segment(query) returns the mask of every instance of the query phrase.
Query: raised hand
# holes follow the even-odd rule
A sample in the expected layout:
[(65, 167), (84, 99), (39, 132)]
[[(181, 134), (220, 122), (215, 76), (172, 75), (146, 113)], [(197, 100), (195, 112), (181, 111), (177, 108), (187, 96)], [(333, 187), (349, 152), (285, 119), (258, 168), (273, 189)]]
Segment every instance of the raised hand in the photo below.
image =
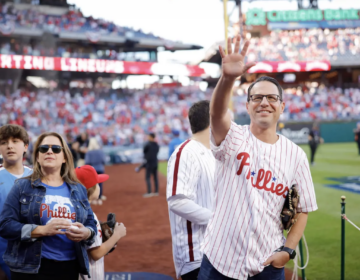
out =
[(222, 47), (219, 47), (219, 51), (222, 58), (222, 75), (227, 78), (233, 78), (235, 79), (244, 74), (248, 70), (256, 64), (255, 62), (249, 63), (245, 65), (244, 61), (250, 41), (246, 41), (240, 53), (239, 54), (240, 46), (240, 42), (241, 38), (239, 34), (236, 39), (234, 51), (233, 53), (232, 50), (231, 38), (229, 38), (227, 43), (228, 47), (228, 54), (226, 55)]

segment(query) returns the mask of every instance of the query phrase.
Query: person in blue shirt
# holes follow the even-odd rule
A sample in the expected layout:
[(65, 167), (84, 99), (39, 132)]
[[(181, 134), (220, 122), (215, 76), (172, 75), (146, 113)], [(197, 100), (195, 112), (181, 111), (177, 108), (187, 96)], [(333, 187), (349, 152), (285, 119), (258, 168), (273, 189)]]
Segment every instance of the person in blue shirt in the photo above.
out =
[(180, 133), (178, 130), (173, 130), (172, 133), (174, 137), (170, 142), (168, 146), (169, 148), (169, 154), (168, 158), (170, 158), (172, 154), (178, 146), (179, 145), (184, 141), (179, 137)]
[(76, 176), (71, 152), (66, 142), (57, 132), (41, 133), (34, 146), (33, 159), (34, 164), (32, 175), (16, 180), (6, 199), (0, 217), (0, 236), (8, 240), (8, 244), (3, 259), (10, 269), (12, 280), (24, 279), (41, 280), (47, 279), (58, 280), (78, 280), (80, 274), (89, 275), (89, 263), (86, 247), (91, 245), (97, 232), (94, 216), (87, 198), (87, 193), (85, 188), (79, 181)]
[[(101, 148), (96, 138), (94, 137), (89, 139), (89, 143), (88, 150), (85, 156), (85, 165), (91, 165), (96, 170), (97, 174), (104, 174), (105, 170), (106, 156), (104, 152)], [(99, 197), (97, 200), (93, 200), (91, 204), (98, 205), (102, 205), (102, 201), (107, 199), (106, 198), (103, 194), (103, 183), (99, 183), (100, 191)]]
[[(14, 184), (16, 179), (30, 175), (32, 171), (31, 169), (23, 165), (23, 158), (28, 149), (29, 141), (29, 137), (26, 131), (23, 127), (16, 125), (8, 124), (0, 127), (0, 153), (3, 159), (2, 167), (0, 167), (0, 214), (3, 208), (5, 200)], [(2, 256), (5, 252), (8, 241), (0, 236), (0, 279), (4, 279), (4, 274), (10, 279), (10, 270), (3, 260)]]

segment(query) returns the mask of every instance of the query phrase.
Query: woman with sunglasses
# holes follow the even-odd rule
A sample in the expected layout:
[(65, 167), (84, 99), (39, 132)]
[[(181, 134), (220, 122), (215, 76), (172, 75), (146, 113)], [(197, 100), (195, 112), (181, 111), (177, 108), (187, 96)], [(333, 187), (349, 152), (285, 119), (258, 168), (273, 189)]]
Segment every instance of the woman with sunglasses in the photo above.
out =
[(92, 244), (96, 233), (96, 226), (88, 200), (86, 190), (77, 179), (74, 170), (72, 155), (64, 139), (57, 133), (51, 132), (40, 135), (34, 147), (33, 159), (34, 165), (32, 175), (16, 181), (6, 200), (0, 219), (0, 236), (8, 240), (8, 245), (4, 256), (4, 260), (11, 270), (11, 276), (12, 280), (24, 279), (39, 280), (57, 279), (78, 280), (79, 273), (87, 275), (89, 270), (88, 257), (85, 246)]

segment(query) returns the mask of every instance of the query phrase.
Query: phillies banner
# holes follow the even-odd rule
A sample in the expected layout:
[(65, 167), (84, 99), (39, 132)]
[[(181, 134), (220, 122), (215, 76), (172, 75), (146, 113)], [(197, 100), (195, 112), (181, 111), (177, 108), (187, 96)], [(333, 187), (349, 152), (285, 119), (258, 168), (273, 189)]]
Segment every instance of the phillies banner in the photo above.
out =
[(248, 70), (248, 73), (263, 73), (286, 72), (300, 72), (321, 71), (328, 71), (331, 69), (331, 65), (329, 61), (314, 61), (294, 62), (290, 61), (282, 62), (264, 61), (262, 62), (258, 62), (255, 66)]
[(0, 68), (7, 69), (21, 69), (44, 70), (62, 71), (85, 72), (111, 73), (149, 75), (166, 75), (201, 77), (205, 73), (204, 69), (198, 66), (194, 66), (178, 64), (155, 63), (145, 62), (132, 62), (112, 60), (90, 59), (69, 58), (34, 56), (12, 55), (0, 55)]

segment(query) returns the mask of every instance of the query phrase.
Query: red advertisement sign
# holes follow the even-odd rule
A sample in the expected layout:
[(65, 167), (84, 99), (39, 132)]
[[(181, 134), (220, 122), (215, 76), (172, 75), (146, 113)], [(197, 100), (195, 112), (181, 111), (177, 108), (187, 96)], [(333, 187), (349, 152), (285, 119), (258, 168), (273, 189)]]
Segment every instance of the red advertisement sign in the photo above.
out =
[(0, 55), (0, 68), (15, 69), (51, 70), (56, 71), (88, 72), (108, 73), (148, 75), (165, 75), (188, 76), (199, 77), (206, 73), (204, 69), (198, 66), (193, 66), (178, 64), (168, 64), (144, 62), (132, 62), (111, 60), (93, 59), (68, 58), (54, 57), (30, 56), (18, 55)]

